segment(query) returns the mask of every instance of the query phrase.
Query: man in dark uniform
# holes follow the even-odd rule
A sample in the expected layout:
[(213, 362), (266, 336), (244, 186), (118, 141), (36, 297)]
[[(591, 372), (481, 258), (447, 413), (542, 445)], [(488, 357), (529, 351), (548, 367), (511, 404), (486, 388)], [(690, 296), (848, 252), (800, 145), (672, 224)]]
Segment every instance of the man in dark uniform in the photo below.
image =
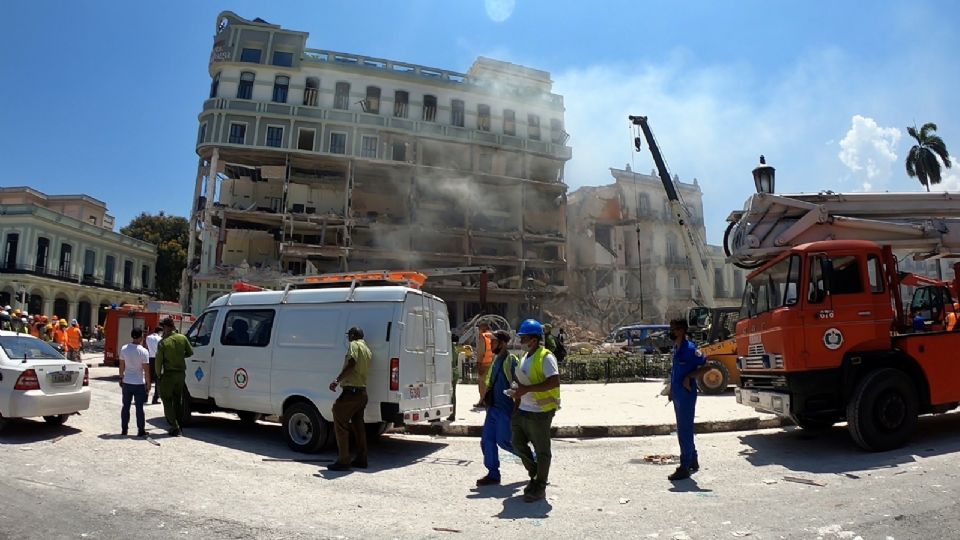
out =
[[(366, 434), (364, 420), (364, 413), (368, 400), (366, 388), (369, 369), (372, 358), (372, 353), (363, 338), (364, 334), (361, 328), (353, 327), (348, 330), (349, 348), (340, 374), (329, 386), (330, 391), (335, 391), (337, 386), (341, 386), (342, 392), (333, 405), (334, 428), (338, 449), (338, 460), (326, 468), (333, 471), (347, 471), (353, 467), (365, 469), (368, 465)], [(356, 444), (356, 457), (350, 462), (349, 440), (352, 431)]]
[(157, 346), (156, 361), (155, 365), (165, 417), (170, 427), (168, 433), (172, 436), (181, 436), (180, 420), (184, 413), (184, 399), (186, 359), (193, 355), (193, 350), (187, 338), (176, 331), (174, 322), (172, 318), (166, 317), (159, 323), (163, 330), (163, 337)]
[(688, 478), (699, 469), (698, 457), (694, 441), (694, 422), (697, 393), (696, 379), (705, 363), (705, 358), (694, 343), (686, 337), (688, 326), (687, 320), (682, 318), (671, 321), (669, 337), (674, 341), (669, 400), (673, 401), (676, 419), (678, 437), (680, 448), (680, 466), (667, 478), (672, 481)]

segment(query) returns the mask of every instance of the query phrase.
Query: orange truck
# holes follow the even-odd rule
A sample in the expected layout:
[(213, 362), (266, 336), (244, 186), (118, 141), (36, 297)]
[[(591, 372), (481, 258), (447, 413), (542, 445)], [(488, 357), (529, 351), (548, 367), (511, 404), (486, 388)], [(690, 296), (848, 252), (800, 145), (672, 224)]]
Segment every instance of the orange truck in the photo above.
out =
[(104, 364), (114, 366), (119, 365), (119, 350), (124, 344), (129, 343), (131, 330), (137, 328), (143, 329), (145, 334), (150, 333), (159, 323), (163, 318), (170, 317), (175, 321), (179, 332), (185, 333), (195, 320), (194, 316), (180, 311), (179, 303), (160, 301), (151, 301), (143, 305), (133, 304), (124, 304), (108, 311), (104, 325), (105, 342), (104, 349)]
[[(960, 330), (948, 331), (945, 322), (953, 313), (959, 284), (900, 272), (895, 252), (921, 258), (960, 257), (960, 205), (952, 193), (910, 193), (773, 195), (772, 169), (767, 189), (750, 198), (743, 211), (731, 213), (724, 246), (730, 262), (754, 271), (748, 275), (736, 330), (737, 362), (742, 376), (736, 392), (737, 403), (794, 420), (804, 430), (821, 430), (845, 420), (854, 442), (867, 451), (882, 451), (906, 444), (916, 427), (919, 414), (946, 412), (960, 404)], [(910, 303), (904, 304), (905, 286), (914, 288)], [(953, 266), (954, 274), (960, 276), (960, 264)]]

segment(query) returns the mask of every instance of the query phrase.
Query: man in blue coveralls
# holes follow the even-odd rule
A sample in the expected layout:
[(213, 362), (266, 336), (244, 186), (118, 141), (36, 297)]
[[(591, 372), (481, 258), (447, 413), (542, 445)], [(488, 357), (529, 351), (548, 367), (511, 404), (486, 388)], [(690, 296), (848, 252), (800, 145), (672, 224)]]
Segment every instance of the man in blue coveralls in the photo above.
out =
[(488, 471), (486, 475), (476, 481), (476, 486), (498, 485), (501, 481), (499, 466), (498, 446), (511, 453), (515, 453), (511, 443), (512, 436), (511, 419), (515, 406), (514, 399), (506, 395), (504, 391), (510, 388), (519, 359), (508, 351), (508, 344), (511, 338), (507, 331), (497, 330), (492, 341), (493, 362), (487, 373), (486, 383), (487, 393), (483, 398), (487, 411), (481, 437), (481, 447), (484, 459), (484, 464)]
[(699, 469), (698, 458), (694, 442), (694, 419), (698, 387), (696, 381), (706, 360), (694, 342), (686, 337), (688, 326), (686, 319), (671, 320), (669, 337), (674, 341), (669, 400), (673, 401), (676, 419), (678, 437), (681, 453), (679, 467), (667, 478), (672, 481), (689, 478), (691, 474)]

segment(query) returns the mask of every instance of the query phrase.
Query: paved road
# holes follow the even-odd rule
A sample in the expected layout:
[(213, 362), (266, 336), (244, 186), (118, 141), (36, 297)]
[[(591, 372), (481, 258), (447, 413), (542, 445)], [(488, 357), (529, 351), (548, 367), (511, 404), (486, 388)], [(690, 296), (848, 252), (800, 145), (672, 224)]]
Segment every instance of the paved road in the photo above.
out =
[(331, 474), (322, 467), (334, 458), (331, 451), (309, 457), (287, 451), (276, 424), (262, 423), (247, 428), (226, 414), (205, 417), (182, 438), (165, 438), (159, 406), (148, 408), (148, 420), (157, 443), (117, 437), (120, 394), (115, 380), (94, 380), (93, 408), (59, 428), (32, 421), (15, 424), (0, 436), (0, 538), (446, 538), (513, 537), (536, 538), (938, 538), (955, 537), (960, 521), (957, 505), (960, 467), (954, 455), (960, 448), (960, 415), (924, 419), (914, 443), (903, 450), (870, 455), (855, 449), (842, 427), (815, 438), (793, 429), (701, 435), (698, 439), (702, 469), (693, 480), (671, 485), (665, 478), (673, 466), (646, 463), (646, 456), (676, 453), (675, 438), (562, 439), (554, 441), (554, 469), (547, 501), (526, 505), (519, 496), (525, 474), (516, 459), (505, 459), (503, 486), (476, 491), (471, 484), (483, 473), (477, 439), (390, 435), (373, 449), (369, 471)]

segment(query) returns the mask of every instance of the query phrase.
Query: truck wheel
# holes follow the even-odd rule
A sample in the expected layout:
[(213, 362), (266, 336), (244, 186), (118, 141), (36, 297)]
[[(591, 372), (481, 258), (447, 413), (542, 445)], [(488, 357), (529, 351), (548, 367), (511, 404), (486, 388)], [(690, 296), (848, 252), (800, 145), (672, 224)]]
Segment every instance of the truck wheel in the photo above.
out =
[(853, 439), (859, 446), (868, 451), (883, 451), (899, 447), (906, 443), (916, 427), (919, 407), (917, 393), (912, 380), (902, 371), (889, 368), (884, 368), (868, 374), (859, 383), (847, 407), (847, 418), (849, 430)]
[(263, 414), (246, 411), (237, 411), (237, 414), (242, 424), (247, 425), (253, 425), (259, 420), (263, 418)]
[(66, 421), (69, 415), (67, 414), (60, 414), (58, 415), (44, 416), (43, 418), (46, 423), (53, 425), (63, 425)]
[(705, 394), (714, 395), (724, 393), (729, 385), (730, 375), (729, 370), (721, 362), (715, 361), (708, 361), (706, 365), (708, 369), (701, 374), (698, 380), (699, 389)]
[(288, 445), (291, 449), (298, 452), (311, 453), (318, 451), (325, 445), (329, 436), (329, 425), (322, 417), (312, 404), (304, 402), (296, 402), (285, 409), (283, 415), (283, 432)]

